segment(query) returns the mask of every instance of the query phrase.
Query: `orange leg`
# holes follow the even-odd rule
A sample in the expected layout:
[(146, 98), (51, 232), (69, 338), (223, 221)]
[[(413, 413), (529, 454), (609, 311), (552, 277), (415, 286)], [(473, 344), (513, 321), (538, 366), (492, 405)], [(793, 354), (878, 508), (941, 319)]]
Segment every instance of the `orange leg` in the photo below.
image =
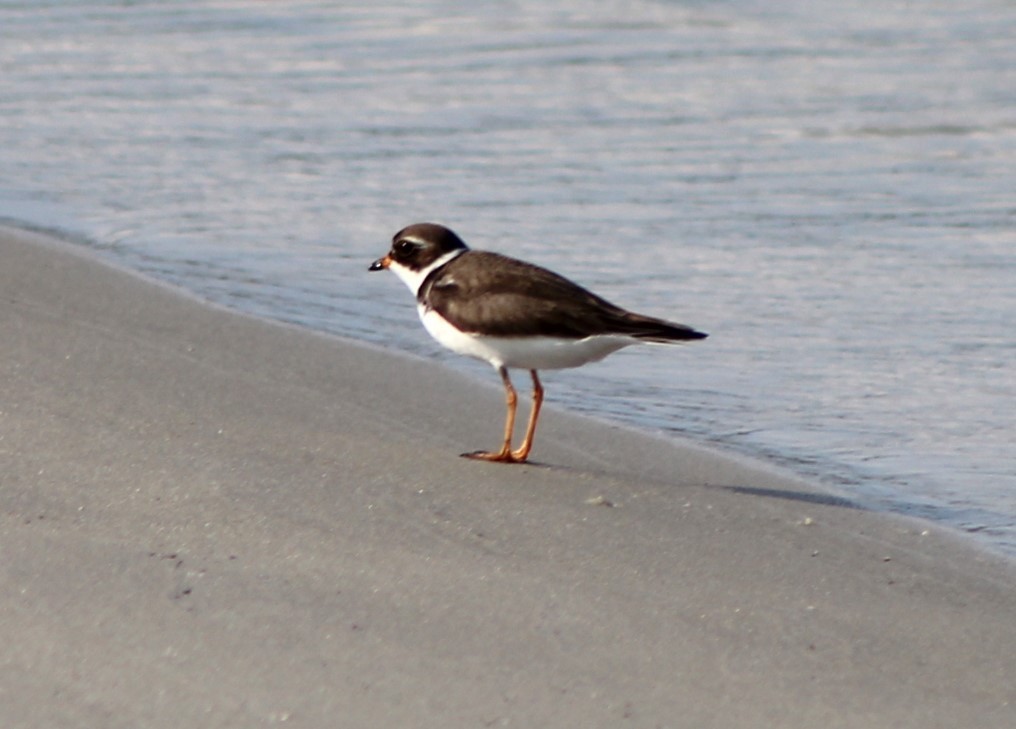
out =
[(506, 368), (502, 367), (499, 369), (505, 389), (507, 414), (505, 423), (504, 438), (501, 450), (497, 452), (481, 451), (461, 454), (463, 457), (496, 462), (511, 463), (522, 463), (526, 461), (531, 450), (538, 417), (543, 399), (544, 390), (538, 378), (536, 370), (530, 370), (533, 382), (533, 403), (523, 443), (517, 450), (512, 451), (511, 446), (517, 409), (517, 394), (511, 382)]
[(537, 370), (530, 370), (533, 384), (532, 403), (532, 407), (525, 435), (523, 442), (519, 448), (511, 453), (512, 457), (515, 462), (525, 462), (527, 459), (532, 447), (537, 421), (543, 400), (544, 390), (537, 375)]
[(461, 454), (464, 457), (474, 459), (501, 462), (514, 462), (511, 445), (517, 408), (517, 394), (511, 382), (506, 367), (500, 367), (499, 371), (505, 388), (506, 402), (507, 409), (503, 444), (501, 450), (497, 452), (479, 451)]

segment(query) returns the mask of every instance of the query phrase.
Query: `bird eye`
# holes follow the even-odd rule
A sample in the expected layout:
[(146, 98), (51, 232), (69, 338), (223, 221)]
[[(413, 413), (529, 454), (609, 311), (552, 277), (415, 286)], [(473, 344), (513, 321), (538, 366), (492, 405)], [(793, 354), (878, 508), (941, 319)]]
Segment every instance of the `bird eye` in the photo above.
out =
[(404, 259), (408, 258), (415, 248), (414, 244), (405, 239), (398, 239), (393, 245), (393, 250), (397, 258)]

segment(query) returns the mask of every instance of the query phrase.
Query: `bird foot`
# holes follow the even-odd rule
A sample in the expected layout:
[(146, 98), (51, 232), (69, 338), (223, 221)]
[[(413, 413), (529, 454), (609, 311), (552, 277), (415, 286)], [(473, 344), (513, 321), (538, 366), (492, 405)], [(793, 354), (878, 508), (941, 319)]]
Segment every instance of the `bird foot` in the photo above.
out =
[(523, 455), (507, 450), (498, 452), (477, 451), (459, 454), (464, 458), (491, 462), (508, 463), (524, 463), (529, 455)]

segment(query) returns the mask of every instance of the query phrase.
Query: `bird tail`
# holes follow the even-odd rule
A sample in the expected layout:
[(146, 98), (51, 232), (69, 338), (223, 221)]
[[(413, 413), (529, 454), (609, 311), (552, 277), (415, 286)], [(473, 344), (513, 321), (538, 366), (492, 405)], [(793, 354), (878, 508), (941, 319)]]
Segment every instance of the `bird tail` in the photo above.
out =
[(645, 342), (670, 344), (705, 339), (708, 335), (689, 326), (682, 324), (640, 315), (631, 315), (626, 318), (627, 324), (625, 333), (635, 338)]

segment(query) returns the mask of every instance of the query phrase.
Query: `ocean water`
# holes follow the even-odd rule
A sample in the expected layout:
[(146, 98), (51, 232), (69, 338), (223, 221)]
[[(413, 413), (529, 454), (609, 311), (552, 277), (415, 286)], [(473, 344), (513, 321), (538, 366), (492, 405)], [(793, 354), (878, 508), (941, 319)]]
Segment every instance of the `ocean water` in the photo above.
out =
[(398, 228), (421, 219), (447, 223), (475, 247), (498, 250), (554, 268), (626, 307), (682, 321), (711, 333), (711, 339), (682, 349), (630, 348), (594, 366), (546, 375), (549, 403), (771, 459), (872, 506), (923, 516), (975, 534), (992, 547), (1016, 556), (1016, 6), (1009, 0), (856, 3), (639, 0), (341, 2), (2, 0), (0, 9), (0, 219), (66, 234), (118, 261), (232, 307), (430, 357), (497, 384), (494, 372), (441, 351), (418, 325), (411, 296), (393, 276), (366, 272)]

